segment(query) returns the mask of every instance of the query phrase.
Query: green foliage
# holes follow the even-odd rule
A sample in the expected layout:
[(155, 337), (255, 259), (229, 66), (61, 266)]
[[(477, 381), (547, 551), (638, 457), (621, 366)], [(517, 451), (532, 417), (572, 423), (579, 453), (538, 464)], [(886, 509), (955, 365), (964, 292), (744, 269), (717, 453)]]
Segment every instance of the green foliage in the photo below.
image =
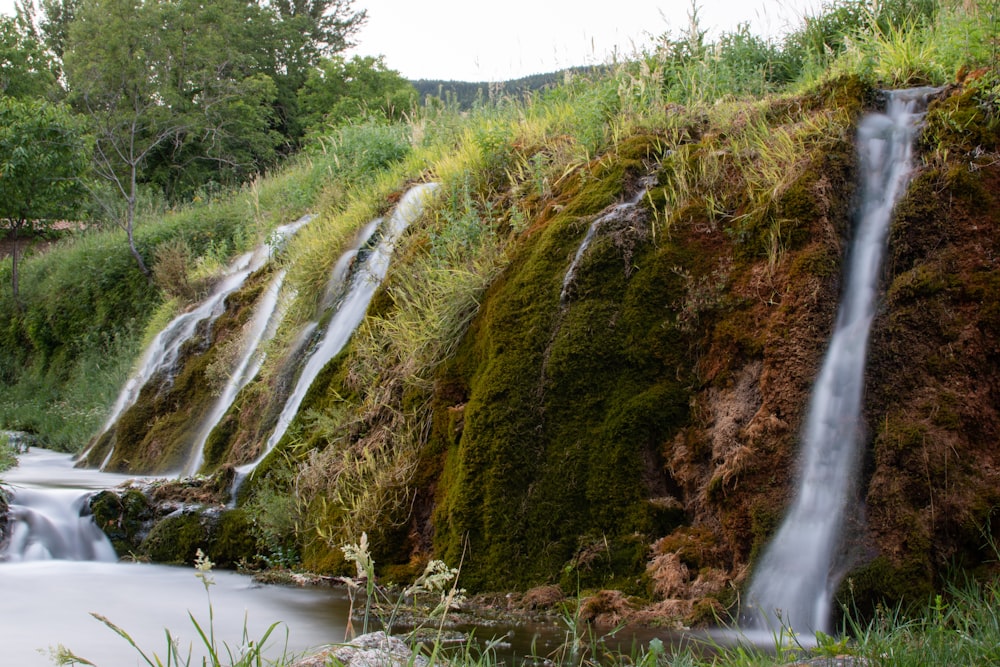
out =
[(301, 124), (309, 131), (323, 133), (326, 125), (339, 126), (371, 115), (397, 121), (405, 114), (411, 111), (416, 102), (416, 90), (399, 73), (386, 67), (383, 58), (368, 56), (354, 56), (349, 60), (338, 56), (323, 60), (318, 68), (311, 70), (305, 82), (298, 92), (298, 104)]
[(58, 92), (57, 77), (58, 70), (53, 60), (35, 36), (21, 26), (17, 20), (8, 16), (0, 16), (0, 96), (23, 99), (55, 97)]
[(42, 102), (0, 97), (0, 220), (15, 242), (12, 258), (12, 287), (15, 304), (19, 304), (18, 235), (37, 227), (43, 230), (60, 220), (75, 218), (82, 190), (81, 179), (85, 170), (84, 143), (78, 126), (65, 109)]
[[(16, 466), (17, 464), (16, 451), (7, 433), (0, 432), (0, 472), (2, 472)], [(6, 511), (6, 506), (2, 504), (4, 499), (0, 497), (0, 509), (4, 514)], [(4, 493), (4, 489), (0, 488), (0, 496)]]

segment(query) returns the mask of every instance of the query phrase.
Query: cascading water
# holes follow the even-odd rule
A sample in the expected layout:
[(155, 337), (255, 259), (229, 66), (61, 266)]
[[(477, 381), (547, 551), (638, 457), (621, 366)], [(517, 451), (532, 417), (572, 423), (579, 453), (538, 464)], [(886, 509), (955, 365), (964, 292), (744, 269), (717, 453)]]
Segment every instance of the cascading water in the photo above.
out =
[[(75, 471), (69, 456), (35, 449), (20, 455), (21, 465), (5, 473), (3, 477), (10, 490), (7, 535), (0, 549), (0, 561), (13, 562), (48, 560), (78, 560), (113, 562), (117, 560), (117, 556), (107, 537), (95, 524), (89, 510), (89, 498), (97, 490), (112, 484), (125, 481), (126, 477), (86, 471)], [(39, 479), (33, 472), (41, 467), (47, 471), (44, 479)]]
[[(160, 331), (144, 352), (136, 371), (128, 380), (120, 393), (102, 430), (103, 434), (111, 429), (126, 410), (136, 402), (142, 389), (149, 380), (159, 373), (168, 371), (174, 367), (182, 347), (196, 332), (200, 324), (207, 321), (211, 324), (224, 312), (225, 300), (230, 295), (241, 288), (249, 276), (264, 266), (274, 250), (315, 217), (307, 215), (292, 223), (278, 227), (272, 233), (267, 242), (240, 256), (228, 267), (227, 272), (211, 294), (195, 308), (179, 315)], [(99, 467), (103, 469), (114, 455), (114, 447), (111, 447)], [(91, 453), (87, 449), (79, 458), (84, 462)]]
[(848, 253), (845, 287), (830, 344), (812, 394), (804, 431), (795, 498), (784, 520), (757, 567), (747, 595), (749, 603), (744, 624), (750, 628), (773, 631), (785, 627), (801, 633), (826, 630), (830, 618), (832, 596), (840, 580), (835, 571), (835, 558), (856, 475), (861, 435), (861, 402), (868, 337), (875, 312), (882, 261), (893, 205), (906, 189), (912, 169), (911, 161), (915, 136), (929, 98), (937, 89), (925, 88), (888, 92), (886, 113), (867, 116), (859, 126), (857, 139), (863, 185), (855, 235)]
[(425, 200), (438, 186), (432, 182), (412, 187), (400, 201), (392, 215), (383, 225), (380, 241), (360, 265), (356, 266), (344, 293), (320, 340), (305, 362), (292, 392), (286, 401), (275, 427), (257, 458), (253, 461), (237, 468), (232, 486), (231, 497), (234, 502), (243, 482), (280, 441), (290, 425), (315, 378), (332, 358), (341, 351), (364, 317), (371, 299), (386, 275), (395, 244), (410, 223), (421, 214)]
[(569, 300), (578, 267), (585, 253), (600, 227), (610, 220), (614, 220), (623, 218), (630, 214), (642, 200), (652, 183), (644, 178), (643, 187), (630, 201), (615, 205), (607, 212), (597, 217), (590, 225), (563, 279), (560, 295), (560, 305), (565, 306)]
[(212, 410), (198, 429), (192, 449), (192, 456), (184, 471), (188, 476), (198, 472), (204, 460), (204, 447), (212, 430), (217, 426), (231, 406), (238, 393), (256, 376), (263, 364), (264, 356), (262, 349), (265, 342), (272, 338), (284, 315), (286, 301), (279, 299), (287, 271), (281, 270), (272, 279), (258, 303), (241, 347), (242, 353), (224, 388), (214, 403)]

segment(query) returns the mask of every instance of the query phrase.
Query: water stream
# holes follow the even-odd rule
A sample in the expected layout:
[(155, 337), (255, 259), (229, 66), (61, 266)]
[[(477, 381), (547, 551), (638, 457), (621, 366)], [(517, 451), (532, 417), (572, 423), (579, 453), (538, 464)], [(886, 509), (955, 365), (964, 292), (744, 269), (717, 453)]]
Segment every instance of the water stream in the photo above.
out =
[(335, 307), (334, 312), (319, 341), (305, 361), (295, 385), (280, 414), (276, 425), (257, 458), (236, 469), (231, 495), (234, 501), (242, 483), (275, 447), (284, 435), (298, 411), (312, 383), (328, 362), (341, 351), (363, 319), (371, 299), (385, 277), (396, 242), (411, 222), (421, 214), (425, 200), (437, 187), (433, 182), (413, 186), (401, 199), (390, 218), (381, 225), (379, 242), (359, 266), (355, 267), (343, 295)]
[[(28, 667), (52, 664), (46, 651), (60, 644), (103, 667), (138, 663), (135, 651), (89, 614), (99, 613), (129, 632), (142, 648), (165, 657), (165, 628), (178, 637), (185, 652), (193, 644), (196, 657), (201, 643), (188, 616), (189, 611), (207, 628), (209, 599), (193, 568), (118, 562), (110, 543), (89, 516), (87, 499), (93, 492), (129, 481), (128, 476), (73, 467), (71, 456), (34, 448), (19, 457), (19, 466), (1, 474), (5, 486), (12, 491), (10, 540), (0, 547), (0, 586), (5, 604), (0, 605), (0, 625), (3, 629), (0, 664)], [(259, 639), (273, 622), (282, 622), (268, 644), (267, 656), (277, 658), (287, 649), (289, 655), (344, 638), (348, 602), (341, 591), (332, 589), (304, 589), (259, 585), (246, 576), (224, 571), (212, 572), (211, 600), (217, 636), (235, 648), (240, 644), (245, 622), (250, 639)]]
[(653, 185), (653, 179), (643, 179), (641, 189), (629, 201), (617, 204), (597, 217), (589, 226), (587, 231), (573, 258), (567, 271), (564, 275), (560, 293), (560, 306), (566, 306), (570, 299), (579, 264), (600, 228), (610, 221), (615, 221), (625, 219), (632, 215), (638, 205), (646, 195), (648, 188)]
[(272, 278), (256, 307), (241, 347), (241, 355), (224, 388), (213, 404), (212, 410), (199, 427), (192, 448), (192, 456), (184, 471), (185, 475), (192, 475), (198, 472), (204, 460), (204, 447), (212, 431), (222, 419), (231, 406), (238, 393), (257, 375), (264, 362), (263, 346), (275, 333), (283, 317), (288, 301), (280, 299), (286, 273), (284, 268)]
[[(267, 242), (242, 255), (232, 262), (210, 295), (195, 307), (177, 316), (162, 329), (144, 351), (135, 371), (122, 388), (102, 429), (102, 433), (109, 431), (123, 414), (135, 403), (146, 383), (155, 375), (162, 372), (170, 373), (175, 366), (182, 347), (191, 338), (202, 323), (208, 321), (211, 325), (224, 311), (226, 298), (241, 288), (249, 276), (264, 266), (274, 250), (311, 220), (314, 216), (307, 215), (292, 223), (278, 227), (271, 234)], [(115, 452), (112, 445), (99, 467), (104, 468)], [(87, 460), (89, 453), (89, 449), (80, 455), (81, 462)], [(100, 438), (94, 438), (93, 443), (97, 443)]]
[(857, 139), (861, 176), (861, 197), (856, 217), (856, 230), (847, 254), (844, 290), (827, 353), (814, 386), (803, 434), (795, 497), (780, 527), (757, 566), (748, 592), (744, 626), (766, 631), (788, 628), (806, 635), (829, 629), (832, 599), (839, 581), (837, 556), (841, 546), (841, 534), (856, 481), (862, 434), (861, 414), (865, 364), (869, 334), (876, 307), (884, 251), (893, 207), (905, 190), (912, 171), (913, 142), (930, 97), (937, 89), (922, 88), (888, 92), (886, 113), (868, 115), (859, 126)]

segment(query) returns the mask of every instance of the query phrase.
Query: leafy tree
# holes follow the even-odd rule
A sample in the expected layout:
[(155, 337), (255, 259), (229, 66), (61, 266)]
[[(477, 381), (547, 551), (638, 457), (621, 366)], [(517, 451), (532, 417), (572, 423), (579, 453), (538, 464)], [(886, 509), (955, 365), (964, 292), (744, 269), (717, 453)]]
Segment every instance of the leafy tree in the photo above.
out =
[(354, 0), (271, 0), (270, 4), (277, 12), (282, 21), (296, 30), (301, 37), (303, 46), (307, 46), (311, 55), (310, 62), (316, 62), (319, 56), (330, 56), (343, 51), (354, 44), (350, 40), (363, 25), (367, 18), (366, 10), (355, 11), (353, 8)]
[(30, 31), (18, 20), (12, 17), (0, 16), (0, 95), (19, 98), (44, 97), (51, 95), (57, 88), (57, 68), (43, 46)]
[(70, 26), (69, 45), (64, 61), (73, 103), (88, 115), (95, 140), (93, 163), (96, 175), (109, 182), (125, 203), (125, 212), (119, 217), (112, 202), (101, 202), (126, 233), (131, 252), (142, 272), (148, 276), (150, 272), (135, 244), (134, 227), (141, 171), (151, 152), (177, 134), (182, 128), (158, 92), (154, 74), (159, 72), (160, 40), (156, 16), (144, 11), (141, 0), (86, 0), (80, 5), (78, 17)]
[(259, 46), (266, 52), (275, 14), (257, 5), (236, 0), (216, 0), (210, 4), (194, 0), (82, 0), (70, 28), (64, 65), (72, 103), (89, 118), (94, 139), (94, 171), (118, 196), (102, 202), (104, 210), (125, 230), (132, 254), (143, 273), (150, 273), (134, 239), (135, 214), (140, 187), (153, 182), (172, 198), (188, 194), (204, 182), (237, 182), (270, 163), (282, 138), (270, 128), (275, 90), (272, 80), (260, 73), (254, 54)]
[(269, 0), (268, 5), (277, 15), (276, 29), (279, 33), (281, 48), (274, 51), (269, 73), (278, 87), (275, 108), (280, 130), (294, 145), (304, 136), (305, 127), (300, 121), (298, 92), (306, 81), (311, 71), (326, 57), (330, 57), (342, 52), (354, 44), (352, 39), (367, 19), (367, 11), (353, 9), (354, 0)]
[(78, 209), (82, 192), (81, 178), (85, 170), (87, 159), (82, 133), (76, 122), (66, 109), (41, 100), (18, 100), (0, 97), (0, 221), (13, 239), (12, 266), (12, 286), (15, 303), (20, 307), (18, 280), (18, 241), (23, 231), (31, 231), (50, 226), (56, 221), (72, 217)]
[(318, 130), (324, 122), (339, 124), (347, 120), (359, 118), (369, 112), (378, 112), (390, 119), (397, 118), (413, 106), (417, 99), (416, 89), (396, 71), (387, 68), (382, 57), (356, 56), (348, 60), (340, 56), (334, 56), (321, 62), (319, 67), (311, 71), (303, 86), (298, 93), (301, 122), (308, 130)]
[(39, 31), (46, 46), (57, 58), (63, 59), (69, 32), (69, 27), (75, 16), (80, 0), (40, 0), (40, 7), (42, 11), (42, 16), (39, 22)]

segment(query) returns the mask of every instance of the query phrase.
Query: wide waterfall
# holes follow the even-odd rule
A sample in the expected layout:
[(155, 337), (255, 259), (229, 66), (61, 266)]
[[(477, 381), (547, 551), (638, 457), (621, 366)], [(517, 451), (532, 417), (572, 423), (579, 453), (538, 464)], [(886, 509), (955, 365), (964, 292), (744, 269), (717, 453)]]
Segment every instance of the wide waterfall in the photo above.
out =
[(888, 92), (886, 113), (868, 115), (859, 126), (857, 140), (862, 183), (854, 237), (847, 254), (844, 290), (829, 347), (813, 389), (804, 430), (795, 497), (784, 520), (756, 568), (747, 596), (746, 626), (772, 632), (785, 627), (804, 634), (828, 629), (832, 599), (839, 581), (837, 554), (841, 544), (841, 534), (855, 486), (862, 437), (861, 412), (865, 364), (869, 333), (876, 309), (883, 254), (894, 204), (904, 192), (911, 174), (914, 139), (928, 101), (936, 89), (925, 88)]

